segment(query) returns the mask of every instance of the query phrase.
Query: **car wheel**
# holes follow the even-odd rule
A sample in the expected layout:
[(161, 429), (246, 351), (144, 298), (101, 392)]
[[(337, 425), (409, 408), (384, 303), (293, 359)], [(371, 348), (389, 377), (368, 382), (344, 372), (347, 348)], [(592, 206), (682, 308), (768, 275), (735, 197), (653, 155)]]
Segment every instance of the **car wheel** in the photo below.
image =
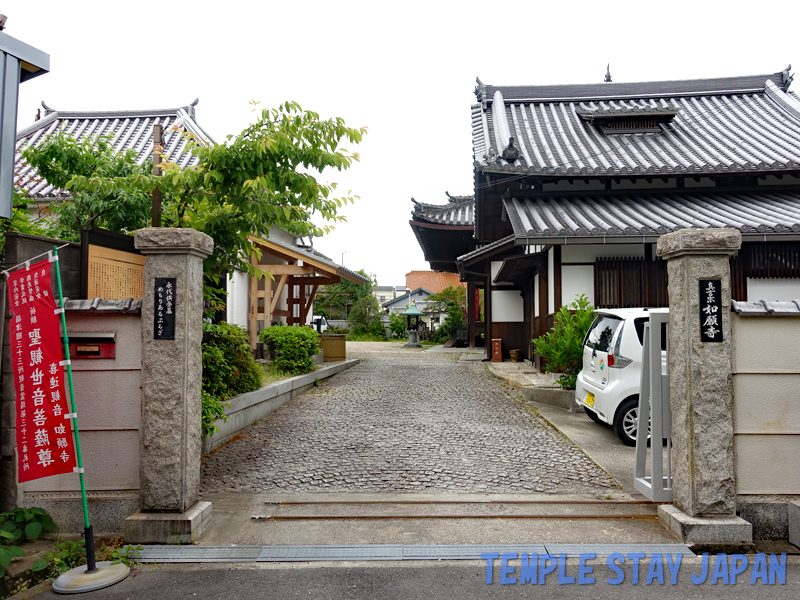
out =
[(584, 409), (587, 415), (590, 419), (596, 423), (602, 424), (603, 423), (600, 418), (595, 411), (592, 410), (588, 408), (584, 407)]
[(635, 446), (638, 423), (638, 398), (630, 398), (622, 403), (618, 409), (615, 416), (613, 426), (614, 432), (625, 445), (631, 446)]

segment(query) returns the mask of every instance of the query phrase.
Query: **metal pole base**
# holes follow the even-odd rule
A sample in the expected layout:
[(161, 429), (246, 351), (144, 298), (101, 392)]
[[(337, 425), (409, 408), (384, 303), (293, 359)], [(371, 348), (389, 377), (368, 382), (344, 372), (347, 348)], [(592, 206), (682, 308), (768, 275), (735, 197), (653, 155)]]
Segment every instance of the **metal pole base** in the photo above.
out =
[(123, 563), (113, 564), (109, 561), (96, 562), (96, 568), (92, 573), (87, 573), (87, 564), (76, 567), (59, 576), (53, 583), (52, 588), (53, 592), (61, 594), (73, 594), (94, 591), (113, 585), (125, 579), (130, 574), (130, 568)]

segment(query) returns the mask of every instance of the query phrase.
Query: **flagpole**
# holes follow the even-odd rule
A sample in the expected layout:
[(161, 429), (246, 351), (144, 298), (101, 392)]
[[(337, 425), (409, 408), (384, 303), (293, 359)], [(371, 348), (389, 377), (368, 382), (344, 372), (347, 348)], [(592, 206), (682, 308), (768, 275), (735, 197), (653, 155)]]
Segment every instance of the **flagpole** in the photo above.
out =
[(69, 387), (72, 425), (75, 441), (77, 470), (79, 475), (85, 526), (85, 546), (87, 558), (87, 564), (86, 573), (92, 573), (97, 571), (95, 560), (95, 548), (92, 528), (90, 524), (82, 458), (76, 409), (67, 331), (65, 314), (64, 309), (65, 301), (63, 296), (58, 255), (58, 248), (54, 246), (53, 251), (60, 309), (60, 313), (62, 332), (62, 340), (64, 352), (67, 377)]

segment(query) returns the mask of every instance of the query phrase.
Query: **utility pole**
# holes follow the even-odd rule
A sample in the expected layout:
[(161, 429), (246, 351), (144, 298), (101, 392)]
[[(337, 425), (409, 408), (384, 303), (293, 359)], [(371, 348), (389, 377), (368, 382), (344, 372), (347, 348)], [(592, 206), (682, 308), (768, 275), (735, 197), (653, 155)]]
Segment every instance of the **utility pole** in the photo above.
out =
[[(153, 139), (154, 143), (153, 160), (153, 175), (157, 177), (161, 175), (161, 156), (163, 151), (162, 138), (162, 125), (155, 124), (153, 130)], [(151, 223), (152, 227), (161, 227), (161, 191), (157, 185), (153, 188), (152, 199), (152, 204)]]

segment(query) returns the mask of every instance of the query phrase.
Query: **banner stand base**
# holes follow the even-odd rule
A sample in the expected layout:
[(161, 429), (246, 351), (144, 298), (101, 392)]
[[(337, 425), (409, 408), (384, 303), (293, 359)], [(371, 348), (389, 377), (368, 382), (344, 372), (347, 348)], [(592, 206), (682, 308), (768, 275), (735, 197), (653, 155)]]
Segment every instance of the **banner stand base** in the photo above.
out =
[(61, 594), (73, 594), (93, 591), (105, 588), (124, 580), (130, 574), (130, 568), (123, 563), (113, 564), (109, 561), (96, 562), (96, 570), (87, 574), (87, 564), (76, 567), (59, 576), (53, 583), (52, 588), (53, 592)]

